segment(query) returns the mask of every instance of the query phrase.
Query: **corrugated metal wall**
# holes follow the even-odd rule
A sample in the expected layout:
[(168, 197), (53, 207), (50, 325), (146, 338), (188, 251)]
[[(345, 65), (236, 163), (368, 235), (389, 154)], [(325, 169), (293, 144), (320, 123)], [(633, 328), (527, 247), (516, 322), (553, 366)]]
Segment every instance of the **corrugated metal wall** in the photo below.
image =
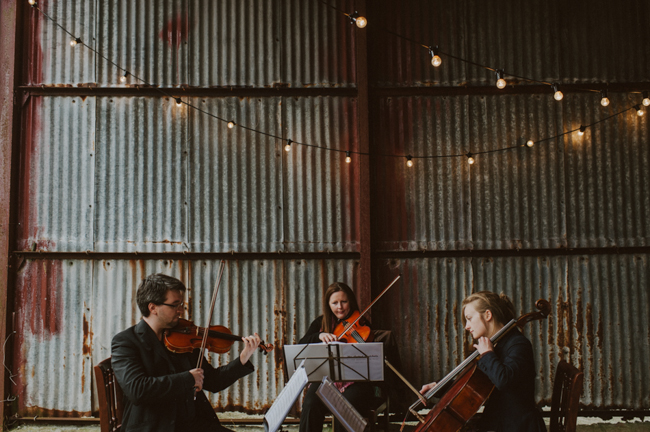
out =
[[(650, 327), (644, 310), (650, 289), (647, 249), (650, 245), (648, 115), (639, 118), (633, 111), (590, 127), (582, 138), (573, 134), (509, 152), (479, 156), (472, 167), (463, 158), (415, 159), (414, 168), (406, 168), (405, 159), (381, 155), (443, 155), (492, 150), (560, 134), (603, 119), (641, 100), (638, 94), (610, 92), (611, 107), (600, 107), (598, 94), (568, 92), (560, 104), (548, 94), (494, 94), (494, 74), (443, 56), (443, 66), (433, 69), (426, 50), (383, 31), (389, 30), (463, 58), (535, 79), (569, 84), (647, 82), (650, 9), (640, 0), (614, 10), (607, 2), (500, 2), (498, 6), (467, 1), (368, 2), (368, 77), (356, 77), (355, 27), (337, 11), (319, 2), (295, 0), (255, 1), (40, 1), (39, 6), (90, 45), (134, 75), (162, 88), (202, 87), (182, 100), (211, 114), (273, 135), (267, 136), (235, 128), (163, 96), (140, 95), (130, 88), (140, 83), (132, 76), (120, 84), (121, 70), (83, 47), (69, 47), (70, 37), (25, 5), (25, 67), (23, 84), (39, 87), (40, 95), (27, 93), (23, 105), (16, 250), (52, 252), (47, 258), (24, 260), (16, 274), (14, 365), (19, 415), (88, 416), (95, 408), (91, 367), (110, 355), (111, 336), (140, 319), (132, 298), (141, 278), (159, 271), (181, 278), (188, 286), (188, 317), (202, 319), (220, 262), (208, 253), (235, 252), (227, 264), (217, 316), (237, 334), (257, 330), (275, 346), (296, 341), (320, 312), (320, 292), (335, 279), (358, 284), (361, 206), (358, 156), (345, 165), (342, 153), (295, 145), (288, 154), (280, 137), (341, 150), (359, 150), (357, 81), (368, 78), (371, 84), (370, 121), (372, 250), (382, 256), (373, 262), (374, 292), (400, 272), (405, 276), (372, 313), (376, 324), (397, 331), (408, 378), (417, 385), (444, 375), (470, 351), (460, 321), (460, 301), (471, 291), (486, 289), (511, 294), (519, 313), (531, 311), (536, 298), (547, 298), (553, 306), (551, 318), (526, 329), (538, 356), (538, 402), (549, 403), (554, 365), (563, 357), (585, 370), (584, 406), (650, 410), (649, 383), (636, 378), (649, 369)], [(211, 399), (217, 408), (260, 412), (269, 406), (282, 387), (280, 350), (268, 359), (255, 356), (257, 373)], [(206, 253), (205, 259), (140, 259), (135, 252)], [(558, 253), (559, 248), (613, 248), (640, 247), (639, 253), (589, 252), (578, 255)], [(68, 95), (56, 91), (86, 83), (118, 93)], [(405, 257), (419, 251), (449, 251), (451, 256)], [(86, 250), (107, 255), (100, 258), (62, 255)], [(331, 3), (351, 13), (355, 5), (348, 0)], [(213, 96), (212, 87), (232, 89), (227, 97)], [(304, 254), (304, 259), (284, 258), (278, 251)], [(333, 259), (309, 257), (314, 252), (333, 252)], [(228, 355), (211, 359), (214, 364), (228, 361)], [(534, 248), (534, 257), (516, 252)]]

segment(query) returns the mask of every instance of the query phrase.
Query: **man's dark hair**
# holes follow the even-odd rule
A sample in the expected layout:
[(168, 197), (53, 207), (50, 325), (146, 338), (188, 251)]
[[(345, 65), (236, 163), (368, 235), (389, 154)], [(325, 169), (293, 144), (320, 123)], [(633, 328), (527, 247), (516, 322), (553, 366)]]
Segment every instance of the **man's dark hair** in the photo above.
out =
[(167, 291), (171, 290), (175, 290), (183, 293), (186, 289), (183, 283), (179, 280), (173, 277), (159, 273), (147, 276), (141, 283), (138, 288), (136, 295), (136, 302), (143, 316), (148, 317), (150, 313), (148, 306), (150, 302), (159, 305), (164, 303), (167, 295)]

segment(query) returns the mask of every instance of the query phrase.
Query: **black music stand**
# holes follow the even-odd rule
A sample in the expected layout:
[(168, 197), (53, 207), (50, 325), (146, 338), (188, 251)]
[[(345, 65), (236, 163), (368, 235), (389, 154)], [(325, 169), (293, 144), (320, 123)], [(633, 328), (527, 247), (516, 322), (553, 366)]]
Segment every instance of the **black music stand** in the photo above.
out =
[(317, 390), (317, 394), (324, 404), (346, 429), (349, 432), (362, 432), (366, 429), (368, 422), (340, 392), (328, 377), (324, 377), (321, 384)]

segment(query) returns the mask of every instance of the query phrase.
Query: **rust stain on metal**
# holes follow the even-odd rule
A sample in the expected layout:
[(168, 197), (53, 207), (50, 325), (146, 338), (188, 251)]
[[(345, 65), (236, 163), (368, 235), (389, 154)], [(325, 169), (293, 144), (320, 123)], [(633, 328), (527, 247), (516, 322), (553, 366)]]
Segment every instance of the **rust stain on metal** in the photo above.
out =
[(178, 49), (181, 43), (188, 39), (189, 31), (189, 21), (187, 15), (183, 13), (178, 13), (167, 21), (163, 26), (159, 34), (160, 39), (166, 43), (171, 47)]
[(86, 317), (86, 315), (84, 312), (83, 317), (83, 354), (86, 355), (90, 355), (91, 352), (90, 341), (92, 337), (92, 331), (91, 333), (89, 323)]
[(88, 417), (92, 416), (92, 411), (69, 411), (50, 409), (43, 408), (39, 407), (32, 406), (30, 407), (26, 407), (21, 411), (21, 415), (27, 417), (45, 417), (68, 418), (77, 418)]

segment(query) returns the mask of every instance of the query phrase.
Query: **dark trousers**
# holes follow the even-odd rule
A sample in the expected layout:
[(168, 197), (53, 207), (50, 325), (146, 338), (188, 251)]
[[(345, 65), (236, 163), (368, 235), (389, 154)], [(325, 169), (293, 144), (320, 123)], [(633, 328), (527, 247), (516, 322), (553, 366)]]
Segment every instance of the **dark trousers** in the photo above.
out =
[[(324, 419), (328, 412), (329, 412), (316, 393), (319, 383), (312, 383), (309, 387), (303, 402), (302, 411), (300, 419), (300, 432), (322, 432)], [(375, 402), (374, 387), (370, 382), (357, 382), (344, 389), (343, 396), (364, 416), (372, 409)], [(336, 420), (336, 430), (343, 432), (345, 428)]]

